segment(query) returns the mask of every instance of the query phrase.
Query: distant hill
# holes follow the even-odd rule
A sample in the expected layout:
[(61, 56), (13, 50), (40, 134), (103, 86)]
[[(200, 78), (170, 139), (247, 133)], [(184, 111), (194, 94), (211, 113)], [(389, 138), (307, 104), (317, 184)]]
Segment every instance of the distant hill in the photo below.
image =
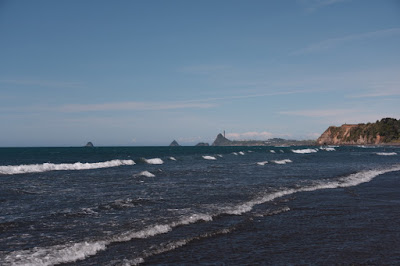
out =
[(339, 127), (331, 126), (318, 138), (317, 143), (323, 145), (329, 145), (336, 144), (341, 145), (362, 144), (360, 145), (369, 144), (400, 144), (400, 120), (392, 118), (384, 118), (374, 123), (360, 124), (352, 124), (350, 125), (346, 124)]
[(314, 145), (317, 143), (313, 140), (306, 140), (302, 141), (294, 140), (287, 140), (279, 138), (275, 138), (267, 140), (262, 141), (258, 140), (246, 140), (232, 141), (226, 138), (221, 134), (218, 134), (215, 140), (212, 145), (213, 146), (264, 146), (285, 145)]
[(209, 143), (199, 142), (201, 143), (199, 143), (194, 146), (209, 146)]

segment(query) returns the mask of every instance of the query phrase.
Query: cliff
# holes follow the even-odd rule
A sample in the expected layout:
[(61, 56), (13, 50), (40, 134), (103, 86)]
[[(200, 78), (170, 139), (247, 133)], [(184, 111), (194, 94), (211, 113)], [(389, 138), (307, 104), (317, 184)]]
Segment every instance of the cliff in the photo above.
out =
[(374, 123), (360, 124), (354, 124), (350, 125), (346, 124), (339, 127), (331, 126), (318, 138), (317, 143), (321, 145), (352, 145), (356, 144), (360, 145), (371, 144), (400, 144), (400, 120), (392, 118), (385, 118)]

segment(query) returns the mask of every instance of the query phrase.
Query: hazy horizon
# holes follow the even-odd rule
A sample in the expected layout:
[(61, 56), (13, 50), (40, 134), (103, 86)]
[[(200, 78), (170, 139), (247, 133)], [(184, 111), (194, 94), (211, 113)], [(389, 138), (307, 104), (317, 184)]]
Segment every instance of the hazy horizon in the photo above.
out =
[(316, 139), (331, 125), (374, 122), (386, 117), (400, 118), (400, 2), (393, 0), (383, 1), (339, 0), (243, 1), (90, 1), (0, 1), (0, 122), (2, 126), (0, 137), (0, 147), (80, 147), (91, 141), (96, 146), (166, 146), (175, 140), (184, 147), (201, 142), (212, 143), (217, 135), (225, 130), (227, 138), (232, 140), (281, 138), (302, 140)]

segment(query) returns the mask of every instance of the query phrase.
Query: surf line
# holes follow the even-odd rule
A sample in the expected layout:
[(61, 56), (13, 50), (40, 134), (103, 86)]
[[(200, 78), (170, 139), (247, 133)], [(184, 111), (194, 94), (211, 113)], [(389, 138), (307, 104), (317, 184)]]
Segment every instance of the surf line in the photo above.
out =
[(128, 231), (107, 239), (98, 241), (85, 241), (77, 243), (71, 243), (60, 245), (11, 252), (4, 257), (0, 259), (1, 265), (25, 265), (29, 264), (52, 265), (61, 263), (74, 262), (94, 255), (101, 251), (106, 250), (108, 245), (118, 242), (126, 242), (135, 239), (142, 239), (151, 237), (157, 235), (167, 233), (177, 226), (192, 224), (201, 221), (212, 221), (214, 217), (225, 214), (238, 215), (249, 212), (256, 206), (273, 200), (277, 198), (292, 194), (299, 192), (305, 192), (326, 189), (331, 189), (356, 186), (360, 184), (369, 182), (378, 176), (386, 173), (400, 171), (400, 165), (396, 165), (389, 168), (377, 170), (368, 170), (359, 172), (331, 181), (319, 182), (313, 185), (306, 186), (295, 189), (285, 189), (267, 194), (261, 197), (233, 207), (220, 208), (220, 210), (214, 214), (193, 214), (177, 221), (166, 224), (158, 224), (151, 226), (139, 231)]
[(36, 164), (26, 165), (14, 165), (0, 166), (0, 174), (10, 175), (28, 173), (35, 173), (51, 171), (55, 171), (78, 170), (83, 170), (105, 168), (116, 167), (124, 165), (133, 165), (136, 163), (132, 160), (120, 160), (116, 159), (116, 160), (107, 161), (103, 162), (91, 163), (84, 163), (78, 162), (70, 164), (66, 163), (57, 164), (51, 163)]

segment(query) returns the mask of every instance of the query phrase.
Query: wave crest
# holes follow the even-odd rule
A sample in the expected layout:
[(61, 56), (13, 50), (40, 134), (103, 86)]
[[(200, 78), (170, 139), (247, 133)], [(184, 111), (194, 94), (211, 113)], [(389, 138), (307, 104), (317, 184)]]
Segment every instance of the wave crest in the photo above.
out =
[(395, 152), (379, 152), (375, 154), (378, 154), (376, 155), (385, 156), (393, 156), (398, 154)]
[(48, 163), (39, 164), (23, 165), (18, 165), (14, 166), (12, 165), (4, 166), (0, 166), (0, 174), (4, 174), (8, 175), (28, 173), (34, 173), (51, 171), (74, 170), (83, 170), (96, 169), (103, 168), (116, 167), (124, 165), (133, 165), (136, 163), (132, 160), (112, 160), (110, 161), (101, 162), (93, 163), (84, 163), (78, 162), (71, 164), (64, 163), (60, 164)]
[(315, 149), (298, 149), (296, 150), (292, 149), (292, 152), (300, 154), (316, 153), (319, 150)]
[(273, 160), (272, 162), (276, 164), (284, 164), (293, 162), (289, 159), (285, 159), (281, 160)]
[(139, 173), (134, 175), (134, 177), (138, 177), (142, 176), (147, 177), (155, 177), (155, 175), (148, 171), (143, 171)]
[(150, 164), (159, 165), (164, 163), (162, 159), (158, 158), (154, 158), (152, 159), (144, 159), (144, 161), (148, 164)]

